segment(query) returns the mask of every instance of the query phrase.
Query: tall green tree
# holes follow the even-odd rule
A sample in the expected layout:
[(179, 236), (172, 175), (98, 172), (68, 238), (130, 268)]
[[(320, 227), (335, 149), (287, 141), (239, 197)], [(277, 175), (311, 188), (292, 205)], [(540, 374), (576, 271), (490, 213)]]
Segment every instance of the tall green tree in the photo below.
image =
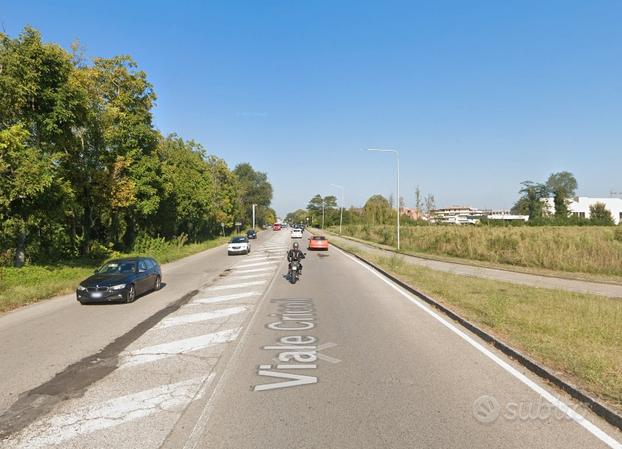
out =
[(255, 217), (259, 220), (259, 224), (265, 224), (265, 218), (264, 213), (271, 204), (273, 193), (272, 185), (268, 180), (267, 174), (263, 172), (255, 171), (249, 163), (243, 163), (236, 165), (233, 171), (238, 181), (239, 189), (239, 207), (241, 215), (239, 220), (247, 224), (252, 223), (252, 205), (255, 204), (260, 208), (262, 213)]
[(366, 202), (363, 208), (363, 214), (366, 222), (372, 225), (388, 224), (391, 219), (392, 212), (390, 202), (384, 196), (377, 194), (370, 197)]
[(562, 172), (554, 173), (550, 175), (545, 185), (547, 192), (553, 195), (555, 208), (555, 217), (565, 219), (569, 216), (568, 203), (571, 198), (575, 196), (575, 193), (578, 186), (576, 179), (572, 173), (563, 170)]

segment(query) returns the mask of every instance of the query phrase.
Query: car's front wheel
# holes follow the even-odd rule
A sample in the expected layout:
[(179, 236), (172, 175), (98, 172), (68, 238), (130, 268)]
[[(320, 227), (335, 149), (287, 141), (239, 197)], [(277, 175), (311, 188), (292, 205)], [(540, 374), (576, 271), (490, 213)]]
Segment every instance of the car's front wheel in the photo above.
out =
[(160, 290), (161, 286), (161, 280), (160, 276), (157, 276), (155, 281), (154, 288), (153, 290), (156, 291)]
[(129, 288), (126, 294), (125, 301), (127, 303), (131, 303), (135, 301), (136, 297), (136, 292), (135, 287), (132, 283)]

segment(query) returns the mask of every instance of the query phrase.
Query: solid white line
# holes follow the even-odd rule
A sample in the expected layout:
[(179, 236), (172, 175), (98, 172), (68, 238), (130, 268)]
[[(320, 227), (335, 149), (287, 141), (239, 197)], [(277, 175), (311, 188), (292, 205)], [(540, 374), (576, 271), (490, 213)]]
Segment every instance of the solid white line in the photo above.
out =
[(250, 269), (243, 270), (235, 269), (235, 273), (252, 273), (269, 271), (273, 271), (274, 269), (274, 267), (266, 267), (262, 268)]
[(195, 323), (226, 317), (244, 312), (247, 307), (241, 306), (223, 309), (208, 312), (205, 312), (188, 314), (166, 318), (152, 329), (162, 329), (180, 325)]
[(267, 281), (263, 280), (261, 281), (254, 281), (242, 283), (232, 284), (221, 285), (210, 287), (206, 290), (211, 291), (216, 291), (230, 289), (241, 288), (249, 286), (259, 285), (263, 285)]
[(77, 409), (70, 413), (64, 413), (44, 419), (33, 424), (20, 434), (14, 447), (24, 449), (35, 449), (43, 447), (55, 446), (79, 436), (90, 434), (97, 431), (113, 427), (163, 411), (177, 411), (193, 400), (198, 399), (205, 390), (202, 386), (212, 382), (214, 374), (208, 376), (196, 378), (181, 382), (162, 386), (152, 389), (112, 399), (98, 404)]
[(265, 262), (251, 263), (249, 264), (237, 265), (233, 268), (239, 268), (256, 267), (260, 266), (271, 265), (275, 263), (276, 262), (267, 261)]
[(191, 301), (188, 305), (201, 304), (209, 304), (238, 299), (247, 298), (255, 296), (260, 295), (260, 292), (253, 291), (251, 292), (247, 292), (227, 295), (221, 296), (200, 298), (196, 298)]
[(613, 449), (622, 449), (622, 444), (614, 439), (601, 429), (575, 411), (568, 405), (560, 399), (549, 392), (520, 372), (468, 335), (425, 305), (417, 298), (410, 294), (369, 266), (350, 255), (342, 251), (337, 248), (337, 250), (367, 270), (403, 296), (412, 303), (431, 316), (447, 328), (467, 342), (502, 368), (507, 372), (545, 399), (562, 412), (604, 443)]
[(232, 341), (236, 338), (240, 328), (235, 328), (190, 338), (147, 347), (137, 350), (129, 352), (123, 355), (119, 364), (119, 368), (125, 368), (155, 361), (172, 356), (203, 349), (216, 345)]

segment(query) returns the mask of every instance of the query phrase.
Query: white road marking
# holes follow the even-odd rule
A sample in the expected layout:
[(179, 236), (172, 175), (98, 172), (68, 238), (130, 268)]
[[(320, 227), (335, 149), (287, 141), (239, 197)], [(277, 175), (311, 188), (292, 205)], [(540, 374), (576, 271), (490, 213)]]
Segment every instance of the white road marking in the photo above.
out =
[(252, 273), (269, 271), (273, 271), (275, 267), (271, 266), (271, 267), (260, 268), (250, 269), (241, 270), (235, 269), (235, 273)]
[(209, 304), (216, 303), (238, 299), (247, 298), (260, 295), (260, 292), (253, 291), (251, 292), (247, 292), (227, 295), (221, 296), (201, 298), (197, 298), (192, 300), (188, 305), (199, 304)]
[(212, 382), (214, 374), (204, 377), (196, 378), (181, 382), (162, 386), (152, 389), (112, 399), (98, 404), (77, 409), (72, 412), (56, 415), (34, 423), (19, 435), (11, 447), (23, 449), (35, 449), (57, 445), (82, 435), (87, 435), (94, 432), (116, 426), (163, 411), (176, 411), (182, 408), (191, 401), (200, 397), (205, 390), (202, 386)]
[(207, 312), (195, 313), (176, 316), (164, 319), (156, 326), (152, 329), (162, 329), (180, 325), (195, 323), (231, 316), (244, 312), (247, 308), (243, 306), (237, 306), (239, 307), (234, 307)]
[(249, 279), (264, 278), (272, 274), (269, 272), (264, 272), (259, 274), (241, 275), (233, 275), (227, 278), (230, 279), (236, 280)]
[(511, 375), (517, 379), (550, 403), (601, 441), (613, 449), (622, 449), (622, 444), (617, 441), (582, 415), (578, 413), (560, 399), (533, 381), (495, 354), (423, 303), (417, 298), (388, 279), (369, 266), (350, 255), (338, 249), (337, 250), (384, 282), (403, 296), (413, 304), (435, 319), (451, 331), (460, 337)]
[(208, 291), (217, 291), (222, 290), (239, 288), (243, 288), (248, 286), (261, 285), (265, 284), (266, 283), (265, 279), (260, 281), (254, 281), (242, 283), (233, 284), (219, 285), (207, 288)]
[(276, 262), (267, 261), (265, 262), (260, 262), (252, 263), (248, 264), (238, 265), (235, 267), (240, 268), (255, 267), (268, 265), (272, 265)]
[(163, 359), (172, 356), (203, 349), (216, 345), (229, 342), (235, 340), (241, 328), (235, 328), (190, 338), (147, 347), (137, 350), (129, 352), (123, 355), (119, 364), (119, 368), (125, 368), (155, 361)]

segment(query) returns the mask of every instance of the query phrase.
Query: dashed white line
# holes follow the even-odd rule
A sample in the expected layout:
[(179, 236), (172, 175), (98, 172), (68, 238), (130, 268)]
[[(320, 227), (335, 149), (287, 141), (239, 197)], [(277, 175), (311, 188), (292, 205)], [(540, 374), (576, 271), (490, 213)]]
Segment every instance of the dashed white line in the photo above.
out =
[(264, 272), (259, 274), (241, 275), (232, 275), (229, 279), (237, 280), (252, 279), (260, 278), (264, 278), (272, 274), (269, 272)]
[(237, 306), (239, 307), (234, 307), (207, 312), (195, 313), (170, 317), (163, 320), (156, 326), (152, 329), (162, 329), (180, 325), (202, 322), (230, 316), (244, 312), (247, 308), (243, 306)]
[(213, 297), (197, 298), (193, 299), (188, 305), (199, 304), (209, 304), (216, 303), (233, 300), (247, 298), (260, 295), (260, 292), (252, 291), (253, 292), (248, 292), (226, 295)]
[(275, 264), (275, 262), (270, 261), (267, 261), (263, 262), (259, 262), (247, 264), (239, 265), (235, 266), (238, 268), (256, 267), (260, 266), (271, 265)]
[(116, 426), (163, 411), (176, 411), (181, 409), (192, 400), (197, 399), (205, 389), (201, 388), (203, 384), (211, 382), (214, 374), (208, 376), (196, 378), (173, 384), (165, 385), (152, 389), (112, 399), (102, 403), (77, 409), (70, 413), (63, 413), (34, 423), (19, 435), (10, 447), (24, 449), (35, 449), (57, 445), (82, 435), (86, 435), (101, 430)]
[(172, 356), (207, 348), (215, 345), (232, 341), (236, 338), (240, 328), (235, 328), (190, 338), (147, 347), (137, 350), (129, 352), (122, 356), (119, 364), (119, 368), (125, 368), (155, 361), (163, 359)]
[(242, 269), (244, 270), (235, 269), (235, 273), (253, 273), (269, 271), (273, 271), (275, 267), (271, 266), (269, 267), (260, 268), (248, 269)]
[(210, 287), (206, 290), (211, 291), (216, 291), (229, 289), (244, 288), (250, 286), (258, 285), (262, 285), (266, 283), (268, 281), (263, 280), (261, 281), (254, 281), (242, 283), (232, 284), (219, 285)]

